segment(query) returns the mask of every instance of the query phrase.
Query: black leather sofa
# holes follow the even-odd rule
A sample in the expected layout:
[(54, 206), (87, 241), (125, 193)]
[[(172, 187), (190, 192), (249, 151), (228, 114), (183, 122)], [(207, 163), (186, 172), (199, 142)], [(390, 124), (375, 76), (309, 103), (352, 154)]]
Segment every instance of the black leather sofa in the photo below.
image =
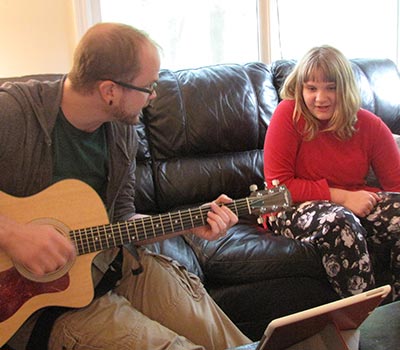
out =
[[(254, 184), (263, 189), (263, 146), (265, 134), (273, 112), (279, 101), (278, 90), (296, 62), (289, 60), (281, 60), (268, 65), (256, 62), (243, 65), (227, 64), (176, 71), (162, 70), (158, 84), (157, 95), (151, 106), (145, 109), (137, 129), (140, 141), (140, 148), (137, 157), (137, 196), (135, 200), (138, 212), (151, 214), (164, 213), (178, 209), (195, 207), (224, 193), (235, 199), (247, 197), (250, 193), (249, 186)], [(163, 253), (179, 261), (202, 279), (210, 294), (235, 323), (253, 340), (258, 340), (268, 323), (274, 318), (338, 299), (327, 282), (316, 250), (310, 245), (273, 235), (258, 224), (254, 215), (245, 215), (236, 226), (230, 229), (226, 236), (216, 241), (206, 242), (190, 234), (147, 245), (150, 249)], [(400, 134), (400, 81), (397, 67), (390, 60), (354, 59), (352, 63), (362, 93), (363, 107), (379, 115), (395, 134)], [(384, 248), (372, 252), (376, 258), (376, 271), (379, 285), (387, 281), (388, 263)], [(0, 79), (0, 84), (7, 80), (25, 80), (29, 78), (54, 79), (59, 75), (43, 75), (26, 77)]]
[[(273, 112), (279, 101), (278, 92), (285, 78), (296, 62), (289, 60), (281, 60), (268, 65), (256, 62), (243, 65), (220, 65), (175, 71), (161, 70), (157, 94), (152, 106), (143, 111), (142, 124), (138, 127), (141, 138), (141, 151), (138, 157), (138, 186), (137, 208), (144, 212), (166, 212), (177, 208), (189, 206), (216, 198), (222, 192), (234, 198), (241, 198), (250, 195), (249, 187), (252, 183), (263, 189), (263, 146), (265, 134)], [(153, 249), (175, 258), (201, 277), (211, 295), (244, 332), (253, 339), (258, 339), (269, 322), (274, 318), (337, 299), (336, 295), (327, 282), (316, 250), (310, 245), (275, 236), (264, 230), (252, 217), (245, 217), (222, 238), (212, 242), (207, 242), (190, 235), (174, 238), (152, 246)], [(351, 61), (362, 92), (363, 107), (379, 115), (391, 129), (393, 133), (400, 133), (400, 81), (397, 67), (389, 60), (357, 59)], [(385, 283), (387, 279), (387, 261), (382, 260), (385, 252), (376, 252), (378, 283)]]

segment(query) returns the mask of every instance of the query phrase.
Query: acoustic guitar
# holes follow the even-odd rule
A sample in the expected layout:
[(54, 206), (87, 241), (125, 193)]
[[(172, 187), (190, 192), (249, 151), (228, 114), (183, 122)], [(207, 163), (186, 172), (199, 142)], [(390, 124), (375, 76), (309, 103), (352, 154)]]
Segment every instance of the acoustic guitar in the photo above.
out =
[[(22, 223), (33, 222), (52, 225), (62, 234), (72, 241), (76, 249), (77, 258), (54, 272), (41, 277), (33, 274), (23, 266), (14, 263), (4, 252), (0, 251), (0, 347), (6, 343), (33, 312), (48, 306), (61, 306), (75, 308), (86, 306), (93, 299), (94, 291), (91, 273), (91, 265), (94, 258), (100, 251), (130, 243), (137, 245), (163, 240), (193, 228), (205, 225), (209, 206), (202, 206), (195, 208), (140, 218), (135, 220), (110, 224), (102, 201), (95, 191), (88, 185), (78, 180), (63, 180), (32, 196), (26, 197), (14, 197), (0, 191), (0, 213)], [(254, 190), (248, 198), (236, 200), (226, 205), (239, 217), (248, 214), (261, 214), (278, 212), (291, 205), (291, 197), (285, 186), (279, 186), (261, 191)]]

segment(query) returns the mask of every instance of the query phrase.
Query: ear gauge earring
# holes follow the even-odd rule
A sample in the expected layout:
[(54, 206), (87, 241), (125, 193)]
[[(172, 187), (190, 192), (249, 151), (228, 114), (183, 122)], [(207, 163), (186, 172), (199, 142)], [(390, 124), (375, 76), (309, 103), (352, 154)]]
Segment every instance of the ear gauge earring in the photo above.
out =
[(114, 103), (113, 102), (111, 99), (109, 102), (109, 106), (110, 106)]

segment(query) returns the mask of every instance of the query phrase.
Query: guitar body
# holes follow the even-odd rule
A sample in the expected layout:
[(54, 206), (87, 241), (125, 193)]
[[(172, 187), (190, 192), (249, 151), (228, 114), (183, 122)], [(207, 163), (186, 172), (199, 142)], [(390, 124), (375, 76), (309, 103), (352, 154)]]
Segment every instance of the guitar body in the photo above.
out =
[[(0, 250), (0, 346), (6, 343), (32, 313), (44, 307), (51, 306), (82, 307), (90, 303), (94, 294), (91, 271), (91, 264), (98, 252), (79, 255), (68, 270), (57, 276), (47, 276), (42, 280), (31, 279), (27, 270), (27, 276), (18, 270), (8, 256)], [(22, 223), (30, 222), (39, 219), (51, 224), (54, 222), (56, 227), (59, 222), (68, 227), (68, 230), (74, 230), (85, 227), (108, 224), (108, 217), (102, 201), (94, 190), (83, 182), (76, 180), (62, 180), (34, 196), (19, 198), (0, 192), (0, 213)]]
[[(0, 192), (0, 213), (20, 223), (37, 223), (53, 225), (60, 233), (71, 239), (77, 251), (77, 258), (58, 270), (41, 277), (36, 276), (23, 266), (13, 263), (7, 255), (0, 251), (0, 347), (5, 344), (8, 340), (35, 311), (48, 306), (83, 307), (90, 303), (94, 295), (91, 271), (92, 262), (98, 252), (126, 244), (142, 244), (148, 242), (163, 240), (191, 229), (205, 225), (209, 206), (204, 206), (141, 218), (113, 224), (109, 224), (107, 213), (99, 196), (90, 186), (78, 180), (63, 180), (53, 185), (34, 196), (19, 198)], [(239, 216), (252, 213), (265, 214), (279, 211), (288, 207), (291, 203), (291, 197), (285, 186), (278, 186), (262, 191), (252, 190), (251, 196), (224, 204)]]

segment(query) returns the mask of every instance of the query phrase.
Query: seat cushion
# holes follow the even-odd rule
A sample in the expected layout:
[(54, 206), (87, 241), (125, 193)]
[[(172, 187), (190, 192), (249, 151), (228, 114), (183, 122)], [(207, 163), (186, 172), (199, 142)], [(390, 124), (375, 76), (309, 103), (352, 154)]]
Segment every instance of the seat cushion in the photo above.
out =
[(317, 279), (327, 279), (315, 248), (310, 243), (304, 243), (281, 236), (277, 236), (257, 225), (242, 224), (238, 223), (228, 231), (227, 235), (215, 241), (206, 241), (194, 235), (187, 235), (183, 238), (192, 248), (198, 259), (206, 279), (211, 280), (215, 283), (230, 284), (237, 284), (292, 277), (309, 277)]

